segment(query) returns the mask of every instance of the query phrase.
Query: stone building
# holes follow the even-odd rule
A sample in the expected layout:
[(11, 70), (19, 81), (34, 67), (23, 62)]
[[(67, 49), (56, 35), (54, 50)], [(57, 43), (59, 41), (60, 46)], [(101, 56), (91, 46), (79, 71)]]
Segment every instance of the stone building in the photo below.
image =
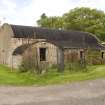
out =
[(77, 61), (82, 60), (80, 59), (85, 58), (86, 60), (87, 52), (90, 50), (99, 52), (99, 56), (98, 54), (99, 59), (103, 60), (105, 57), (104, 53), (105, 51), (105, 47), (102, 45), (101, 44), (98, 38), (97, 38), (93, 35), (89, 33), (76, 31), (69, 31), (53, 29), (44, 28), (28, 26), (15, 25), (7, 24), (3, 24), (0, 29), (0, 62), (1, 64), (5, 64), (12, 67), (16, 68), (17, 67), (21, 64), (22, 59), (24, 55), (24, 54), (32, 52), (35, 50), (37, 55), (37, 58), (38, 62), (45, 62), (48, 64), (58, 64), (62, 66), (65, 63), (63, 62)]

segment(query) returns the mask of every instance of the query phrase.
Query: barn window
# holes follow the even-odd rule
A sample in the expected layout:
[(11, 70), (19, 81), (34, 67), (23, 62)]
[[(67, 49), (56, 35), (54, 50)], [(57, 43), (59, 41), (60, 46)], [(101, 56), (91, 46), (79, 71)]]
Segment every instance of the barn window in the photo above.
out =
[(80, 51), (80, 58), (83, 59), (83, 56), (84, 52), (82, 51)]
[(39, 49), (40, 51), (40, 61), (46, 61), (46, 48), (41, 48)]
[(102, 56), (101, 54), (102, 60), (104, 57), (104, 52), (102, 52)]

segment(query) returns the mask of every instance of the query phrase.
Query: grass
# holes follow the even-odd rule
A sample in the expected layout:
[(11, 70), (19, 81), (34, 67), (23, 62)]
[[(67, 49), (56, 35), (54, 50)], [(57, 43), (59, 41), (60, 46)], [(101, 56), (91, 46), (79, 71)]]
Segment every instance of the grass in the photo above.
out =
[(101, 78), (105, 77), (105, 65), (100, 65), (90, 66), (88, 67), (88, 71), (86, 72), (81, 71), (75, 72), (66, 71), (63, 73), (59, 73), (54, 70), (51, 70), (50, 72), (40, 75), (36, 75), (28, 72), (26, 73), (20, 73), (15, 70), (12, 73), (10, 69), (10, 68), (3, 65), (0, 65), (0, 85), (5, 85), (20, 86), (28, 86), (33, 85), (38, 86), (45, 85), (58, 84), (62, 84), (74, 82), (78, 81), (89, 80), (94, 79)]

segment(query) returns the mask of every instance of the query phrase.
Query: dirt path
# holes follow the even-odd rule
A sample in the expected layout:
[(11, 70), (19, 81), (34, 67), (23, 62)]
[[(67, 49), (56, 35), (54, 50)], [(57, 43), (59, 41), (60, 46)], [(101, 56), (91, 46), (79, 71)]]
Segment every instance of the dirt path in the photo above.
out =
[(77, 83), (70, 84), (64, 85), (40, 87), (9, 87), (11, 86), (6, 87), (4, 86), (0, 87), (0, 105), (105, 105), (105, 77), (104, 79), (100, 79), (96, 80), (88, 81)]

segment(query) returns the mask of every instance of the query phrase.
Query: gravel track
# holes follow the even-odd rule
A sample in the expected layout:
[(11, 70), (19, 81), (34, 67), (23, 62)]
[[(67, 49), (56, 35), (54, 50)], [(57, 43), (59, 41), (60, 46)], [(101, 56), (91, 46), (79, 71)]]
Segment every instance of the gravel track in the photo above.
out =
[(52, 86), (38, 87), (33, 86), (29, 87), (20, 87), (2, 86), (0, 88), (0, 105), (105, 105), (105, 78), (103, 79), (92, 80), (81, 82), (75, 83), (63, 85), (56, 85)]

